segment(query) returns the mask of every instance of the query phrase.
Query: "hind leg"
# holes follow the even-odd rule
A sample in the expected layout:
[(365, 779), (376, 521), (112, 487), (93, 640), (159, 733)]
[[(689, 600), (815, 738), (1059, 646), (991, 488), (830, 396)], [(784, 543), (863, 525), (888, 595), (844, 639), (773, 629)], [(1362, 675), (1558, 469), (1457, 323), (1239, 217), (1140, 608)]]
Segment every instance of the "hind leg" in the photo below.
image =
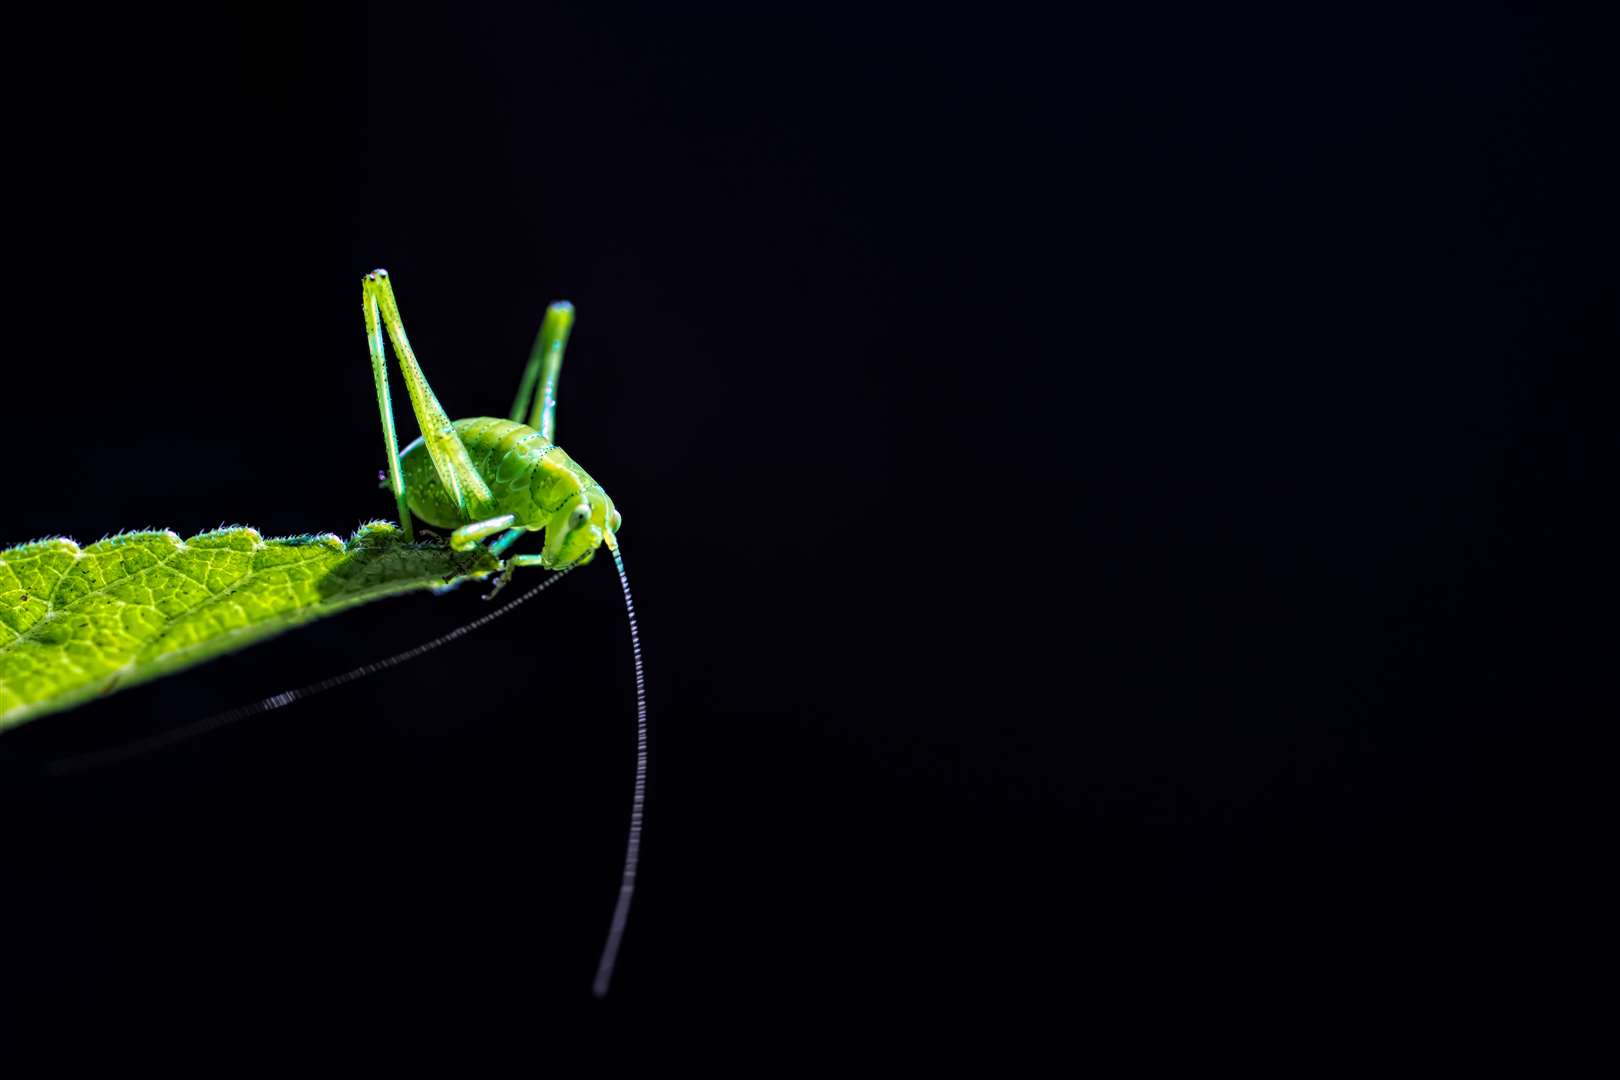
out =
[[(380, 269), (365, 275), (363, 286), (364, 308), (368, 337), (372, 350), (374, 369), (381, 370), (381, 338), (378, 323), (385, 329), (403, 372), (414, 412), (441, 485), (467, 521), (476, 521), (485, 517), (493, 498), (491, 490), (473, 465), (466, 449), (447, 414), (431, 390), (407, 338), (387, 272)], [(396, 489), (403, 507), (403, 487), (401, 483)], [(379, 375), (379, 387), (387, 381)]]
[[(556, 391), (565, 350), (574, 318), (574, 307), (564, 300), (550, 304), (531, 352), (510, 417), (514, 421), (527, 423), (549, 441), (555, 441), (555, 423)], [(538, 384), (539, 392), (526, 422), (523, 415), (529, 411), (530, 401)]]
[(394, 494), (400, 525), (407, 542), (414, 542), (415, 536), (400, 459), (390, 393), (386, 360), (377, 303), (368, 284), (363, 286), (363, 312), (384, 440), (387, 468), (385, 484)]

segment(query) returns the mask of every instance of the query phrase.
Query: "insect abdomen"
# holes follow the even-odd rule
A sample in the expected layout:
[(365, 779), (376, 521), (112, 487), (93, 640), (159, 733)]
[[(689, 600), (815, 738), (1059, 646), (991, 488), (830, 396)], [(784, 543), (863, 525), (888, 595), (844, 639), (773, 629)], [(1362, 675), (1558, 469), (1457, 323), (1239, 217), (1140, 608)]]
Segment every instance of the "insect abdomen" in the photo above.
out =
[[(514, 513), (519, 526), (544, 524), (552, 512), (574, 493), (596, 484), (559, 448), (528, 426), (505, 418), (477, 417), (455, 421), (452, 426), (466, 447), (474, 467), (490, 487), (493, 498), (489, 514)], [(467, 522), (443, 489), (422, 439), (418, 439), (403, 450), (400, 457), (411, 511), (431, 525), (452, 529)]]

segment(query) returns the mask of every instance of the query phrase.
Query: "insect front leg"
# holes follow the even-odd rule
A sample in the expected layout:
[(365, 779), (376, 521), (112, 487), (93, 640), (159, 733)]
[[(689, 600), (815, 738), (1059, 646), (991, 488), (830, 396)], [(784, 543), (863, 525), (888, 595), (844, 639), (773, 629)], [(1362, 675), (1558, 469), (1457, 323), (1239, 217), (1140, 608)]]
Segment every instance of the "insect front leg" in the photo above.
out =
[[(501, 572), (496, 579), (494, 586), (489, 593), (484, 596), (485, 600), (492, 599), (505, 588), (512, 579), (516, 570), (522, 567), (535, 566), (545, 566), (542, 554), (519, 554), (506, 559)], [(491, 550), (495, 549), (493, 544)]]
[(492, 518), (463, 525), (454, 530), (451, 537), (451, 548), (460, 551), (470, 549), (479, 541), (509, 528), (514, 524), (516, 517), (514, 513), (507, 513)]
[(493, 554), (499, 557), (519, 539), (531, 530), (521, 528), (512, 528), (488, 545), (488, 550)]

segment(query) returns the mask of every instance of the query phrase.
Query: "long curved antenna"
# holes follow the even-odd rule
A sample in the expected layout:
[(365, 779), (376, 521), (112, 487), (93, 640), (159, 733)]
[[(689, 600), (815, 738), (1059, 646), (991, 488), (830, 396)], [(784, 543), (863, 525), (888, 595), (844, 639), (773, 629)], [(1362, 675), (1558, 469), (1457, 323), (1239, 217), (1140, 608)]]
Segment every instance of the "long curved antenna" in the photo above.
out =
[(132, 758), (191, 738), (250, 717), (275, 710), (415, 659), (486, 625), (511, 611), (553, 585), (572, 568), (560, 570), (502, 606), (421, 645), (302, 687), (276, 694), (149, 737), (104, 750), (69, 757), (52, 763), (47, 769), (47, 775), (62, 776), (85, 771)]
[(644, 814), (648, 757), (648, 730), (644, 672), (635, 612), (628, 579), (618, 546), (613, 544), (611, 551), (621, 581), (631, 637), (637, 706), (637, 744), (635, 777), (625, 859), (619, 893), (593, 984), (593, 994), (600, 999), (608, 992), (626, 925), (635, 887)]

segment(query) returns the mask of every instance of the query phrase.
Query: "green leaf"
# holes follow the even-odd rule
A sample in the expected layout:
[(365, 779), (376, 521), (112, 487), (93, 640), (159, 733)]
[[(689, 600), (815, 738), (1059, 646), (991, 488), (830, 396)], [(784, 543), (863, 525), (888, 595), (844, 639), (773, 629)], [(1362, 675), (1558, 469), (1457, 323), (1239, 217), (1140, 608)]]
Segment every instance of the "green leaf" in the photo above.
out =
[(486, 576), (500, 567), (486, 550), (454, 551), (442, 541), (408, 543), (394, 524), (376, 521), (360, 528), (347, 543), (331, 534), (265, 540), (251, 528), (231, 527), (183, 539), (169, 530), (122, 533), (84, 548), (62, 537), (0, 550), (0, 731), (38, 716), (188, 667), (361, 603), (409, 591), (448, 586), (466, 578)]

